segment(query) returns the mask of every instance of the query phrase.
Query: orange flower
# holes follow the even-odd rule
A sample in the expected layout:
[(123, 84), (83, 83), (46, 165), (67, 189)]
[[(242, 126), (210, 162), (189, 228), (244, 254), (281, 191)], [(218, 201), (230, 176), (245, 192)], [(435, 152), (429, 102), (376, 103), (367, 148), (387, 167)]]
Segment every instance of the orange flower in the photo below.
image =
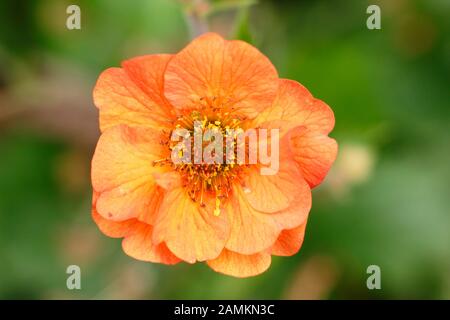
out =
[[(134, 58), (122, 63), (122, 68), (109, 68), (101, 74), (94, 90), (94, 101), (99, 110), (101, 134), (92, 162), (93, 218), (102, 232), (111, 237), (123, 238), (123, 250), (130, 256), (140, 260), (174, 265), (181, 261), (192, 263), (204, 261), (215, 271), (238, 277), (247, 277), (263, 273), (271, 264), (271, 255), (288, 256), (295, 254), (301, 247), (311, 203), (311, 189), (321, 183), (336, 157), (337, 143), (327, 136), (334, 126), (334, 114), (325, 103), (315, 98), (298, 82), (278, 78), (276, 70), (269, 60), (255, 48), (243, 41), (228, 41), (213, 33), (201, 35), (176, 55), (151, 55)], [(193, 131), (192, 122), (197, 118), (221, 130), (225, 127), (279, 129), (280, 145), (280, 165), (276, 175), (260, 175), (261, 163), (237, 165), (191, 164), (176, 165), (170, 161), (172, 147), (170, 143), (171, 132), (180, 127)]]

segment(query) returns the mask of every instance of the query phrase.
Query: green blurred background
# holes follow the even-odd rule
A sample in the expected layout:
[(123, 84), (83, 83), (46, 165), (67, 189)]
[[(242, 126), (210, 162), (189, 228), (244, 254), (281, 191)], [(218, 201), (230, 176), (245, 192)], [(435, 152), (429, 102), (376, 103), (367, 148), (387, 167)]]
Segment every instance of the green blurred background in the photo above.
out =
[[(101, 0), (68, 1), (54, 0), (2, 0), (0, 9), (0, 298), (99, 299), (179, 298), (194, 299), (263, 298), (282, 299), (405, 299), (420, 298), (450, 299), (450, 0), (431, 0), (254, 1), (207, 1), (145, 0), (123, 1)], [(100, 72), (130, 57), (153, 53), (175, 53), (190, 41), (189, 16), (206, 20), (211, 30), (230, 38), (240, 38), (252, 43), (270, 57), (281, 77), (299, 80), (317, 97), (327, 102), (335, 111), (336, 127), (332, 134), (340, 144), (339, 156), (325, 182), (313, 192), (313, 204), (304, 244), (299, 254), (288, 258), (274, 258), (271, 268), (263, 275), (247, 279), (235, 279), (215, 273), (203, 264), (181, 264), (171, 267), (135, 261), (122, 252), (119, 240), (105, 237), (90, 219), (90, 161), (99, 135), (97, 111), (92, 102), (92, 88)], [(66, 267), (71, 264), (80, 265), (82, 273), (82, 291), (66, 289)], [(382, 30), (368, 30), (366, 9), (370, 3), (381, 7)], [(371, 263), (381, 267), (382, 290), (368, 290), (366, 269)], [(72, 3), (81, 7), (81, 30), (68, 30), (66, 9)]]

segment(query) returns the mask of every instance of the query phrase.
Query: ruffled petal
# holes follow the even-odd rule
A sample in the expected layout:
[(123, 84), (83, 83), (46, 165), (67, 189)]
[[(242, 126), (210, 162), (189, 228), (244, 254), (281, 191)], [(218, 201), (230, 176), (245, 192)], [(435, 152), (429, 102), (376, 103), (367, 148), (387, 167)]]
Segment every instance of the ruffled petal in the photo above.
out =
[(282, 230), (294, 228), (306, 221), (311, 207), (311, 192), (307, 183), (301, 178), (297, 182), (297, 195), (287, 208), (273, 213), (263, 212), (255, 209), (248, 199), (246, 192), (246, 187), (243, 187), (239, 184), (234, 184), (233, 195), (228, 202), (227, 208), (229, 215), (231, 229), (229, 238), (225, 247), (232, 251), (243, 254), (253, 254), (264, 250), (270, 247), (274, 244)]
[(218, 258), (206, 262), (214, 271), (228, 275), (241, 278), (255, 276), (262, 273), (268, 269), (271, 263), (271, 256), (266, 252), (262, 252), (250, 255), (244, 255), (224, 249)]
[(290, 134), (290, 148), (294, 158), (298, 165), (303, 176), (312, 188), (320, 184), (327, 174), (337, 156), (338, 146), (335, 140), (323, 134), (317, 134), (316, 132), (303, 128), (295, 128)]
[(167, 264), (171, 265), (182, 261), (172, 253), (167, 247), (165, 243), (153, 244), (152, 237), (153, 230), (152, 226), (141, 223), (139, 226), (131, 236), (125, 238), (122, 242), (123, 249), (126, 254), (134, 258), (139, 260)]
[(113, 238), (122, 238), (130, 235), (134, 233), (136, 228), (142, 223), (136, 219), (131, 219), (123, 221), (114, 221), (108, 220), (99, 215), (97, 211), (93, 207), (92, 212), (92, 217), (94, 221), (97, 225), (100, 230), (106, 235)]
[(255, 127), (260, 127), (268, 129), (280, 129), (280, 139), (286, 139), (287, 134), (291, 135), (289, 143), (291, 150), (284, 150), (279, 154), (290, 152), (296, 161), (303, 176), (310, 186), (314, 187), (321, 183), (325, 177), (336, 157), (337, 153), (337, 145), (334, 139), (327, 137), (328, 133), (333, 129), (335, 121), (333, 112), (324, 102), (313, 97), (307, 89), (297, 82), (290, 80), (281, 79), (277, 97), (271, 107), (265, 110), (251, 123)]
[(254, 209), (248, 201), (245, 195), (245, 192), (240, 185), (235, 185), (233, 191), (233, 195), (229, 200), (226, 207), (227, 212), (230, 218), (230, 227), (231, 225), (230, 235), (225, 247), (230, 250), (239, 253), (249, 255), (262, 251), (270, 247), (276, 240), (281, 230), (278, 227), (271, 214), (263, 213)]
[(198, 202), (194, 202), (186, 193), (183, 187), (179, 187), (174, 189), (166, 191), (165, 196), (160, 208), (154, 227), (154, 239), (156, 243), (165, 242), (170, 250), (178, 257), (187, 262), (191, 263), (213, 259), (217, 257), (223, 249), (229, 233), (229, 227), (226, 214), (222, 214), (215, 216), (209, 206), (201, 207)]
[(276, 70), (267, 57), (251, 45), (241, 41), (228, 41), (214, 33), (207, 33), (194, 40), (185, 48), (173, 57), (166, 69), (165, 75), (164, 94), (177, 110), (189, 110), (201, 108), (205, 103), (246, 117), (253, 118), (260, 112), (270, 106), (277, 93), (278, 83), (278, 76)]
[(284, 161), (276, 160), (280, 162), (277, 174), (271, 175), (265, 175), (261, 174), (261, 166), (254, 166), (247, 171), (247, 174), (243, 181), (245, 196), (252, 207), (256, 210), (267, 213), (274, 213), (288, 208), (295, 198), (301, 196), (298, 192), (298, 181), (302, 180), (300, 173), (296, 166), (295, 162), (286, 160)]
[(271, 254), (279, 256), (291, 256), (297, 253), (300, 249), (302, 245), (305, 233), (306, 223), (304, 223), (297, 228), (287, 230), (283, 230), (280, 234), (277, 240), (271, 249)]
[(131, 219), (123, 221), (112, 221), (104, 218), (93, 208), (92, 213), (92, 217), (101, 231), (106, 235), (113, 238), (124, 238), (122, 242), (122, 246), (125, 253), (134, 258), (140, 260), (168, 264), (174, 264), (182, 261), (172, 254), (165, 244), (163, 243), (156, 245), (152, 244), (152, 227), (136, 219)]
[[(264, 123), (274, 122), (279, 124), (282, 120), (283, 125), (280, 129), (280, 138), (290, 130), (296, 127), (301, 126), (307, 127), (309, 130), (326, 135), (333, 129), (335, 121), (333, 112), (329, 106), (321, 100), (314, 98), (306, 88), (296, 81), (284, 79), (279, 79), (279, 87), (276, 99), (271, 106), (263, 111), (252, 123), (253, 127), (257, 127)], [(268, 128), (265, 124), (264, 128)]]
[(144, 126), (158, 129), (162, 127), (170, 128), (171, 123), (174, 119), (174, 115), (173, 109), (165, 98), (162, 92), (164, 72), (167, 64), (171, 57), (170, 55), (149, 55), (128, 60), (123, 63), (123, 68), (110, 68), (104, 71), (100, 76), (94, 89), (94, 102), (100, 112), (100, 128), (102, 132), (111, 127), (116, 125), (125, 124), (129, 126)]
[(99, 214), (108, 219), (117, 221), (140, 217), (147, 222), (151, 220), (150, 216), (157, 210), (164, 194), (155, 183), (153, 174), (168, 169), (153, 165), (153, 161), (167, 156), (167, 150), (160, 144), (163, 137), (160, 133), (148, 128), (131, 128), (121, 125), (109, 129), (103, 133), (99, 140), (93, 157), (91, 174), (93, 187), (99, 194), (96, 204), (96, 208)]

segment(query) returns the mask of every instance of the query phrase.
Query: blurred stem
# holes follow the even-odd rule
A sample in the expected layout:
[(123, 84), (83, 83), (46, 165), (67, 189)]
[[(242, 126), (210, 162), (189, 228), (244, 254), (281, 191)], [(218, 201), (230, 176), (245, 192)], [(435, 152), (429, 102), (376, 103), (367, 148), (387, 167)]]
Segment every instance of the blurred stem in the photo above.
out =
[(191, 0), (189, 1), (181, 1), (184, 5), (184, 11), (187, 22), (189, 26), (191, 38), (194, 38), (200, 35), (209, 31), (208, 23), (206, 19), (209, 8), (209, 1), (205, 0)]
[(191, 15), (187, 15), (188, 22), (189, 24), (191, 37), (192, 39), (208, 31), (208, 26), (204, 18), (201, 17), (196, 14), (189, 14)]
[[(215, 2), (211, 2), (210, 0), (177, 0), (183, 5), (183, 9), (190, 31), (191, 37), (194, 38), (209, 31), (208, 20), (207, 22), (208, 17), (219, 12), (233, 10), (239, 10), (238, 24), (235, 28), (235, 32), (237, 31), (242, 33), (243, 29), (247, 27), (248, 23), (248, 8), (258, 3), (258, 0), (231, 0)], [(244, 38), (250, 38), (248, 32), (243, 33), (247, 33)]]

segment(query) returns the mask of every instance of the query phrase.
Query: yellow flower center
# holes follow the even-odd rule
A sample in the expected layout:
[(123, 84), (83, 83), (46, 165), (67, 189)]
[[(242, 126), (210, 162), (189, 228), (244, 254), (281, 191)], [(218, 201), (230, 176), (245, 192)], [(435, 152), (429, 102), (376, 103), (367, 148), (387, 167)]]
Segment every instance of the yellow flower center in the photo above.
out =
[[(168, 147), (173, 155), (174, 151), (180, 159), (186, 155), (191, 161), (180, 163), (174, 163), (173, 159), (164, 159), (161, 161), (154, 161), (157, 163), (172, 166), (174, 170), (178, 171), (182, 177), (183, 185), (188, 195), (194, 202), (198, 202), (200, 206), (205, 206), (206, 199), (215, 199), (215, 206), (214, 215), (219, 215), (222, 201), (230, 195), (232, 187), (232, 183), (242, 175), (245, 165), (236, 161), (236, 138), (237, 132), (243, 131), (240, 125), (242, 119), (235, 117), (231, 117), (229, 113), (204, 112), (193, 111), (188, 114), (178, 118), (170, 135), (172, 137), (173, 132), (177, 129), (183, 129), (186, 135), (185, 139), (190, 139), (191, 150), (176, 149), (180, 142), (170, 139), (167, 143)], [(216, 137), (221, 137), (222, 141), (221, 146), (221, 152), (217, 156), (221, 161), (216, 162), (206, 161), (204, 151), (215, 142)], [(216, 157), (216, 151), (212, 150), (211, 155)], [(200, 136), (200, 141), (195, 140)], [(208, 135), (208, 139), (203, 139)]]

